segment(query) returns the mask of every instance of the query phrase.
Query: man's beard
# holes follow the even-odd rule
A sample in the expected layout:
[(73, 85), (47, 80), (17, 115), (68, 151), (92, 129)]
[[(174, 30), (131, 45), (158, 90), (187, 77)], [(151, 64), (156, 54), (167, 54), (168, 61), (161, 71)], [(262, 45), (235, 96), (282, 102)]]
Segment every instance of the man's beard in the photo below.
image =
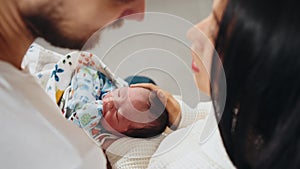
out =
[(62, 33), (57, 24), (54, 23), (50, 18), (41, 16), (42, 15), (37, 15), (35, 16), (30, 16), (25, 18), (28, 27), (35, 36), (44, 38), (47, 41), (51, 44), (58, 47), (73, 49), (81, 49), (84, 44), (86, 40), (87, 39), (77, 39), (73, 37), (69, 37)]
[(109, 28), (116, 29), (122, 27), (124, 24), (124, 19), (122, 18), (120, 19), (118, 19), (113, 22), (109, 25), (106, 27)]
[[(85, 49), (90, 49), (97, 45), (100, 41), (101, 30), (96, 31), (96, 33), (91, 35), (91, 37), (87, 38), (81, 38), (72, 37), (68, 36), (60, 30), (57, 24), (50, 18), (46, 16), (41, 15), (38, 15), (34, 16), (30, 16), (25, 18), (28, 27), (35, 36), (44, 38), (47, 41), (51, 44), (58, 47), (73, 49), (81, 50), (84, 46)], [(106, 27), (104, 28), (114, 28), (112, 29), (118, 28), (122, 26), (124, 22), (124, 19), (119, 19), (114, 22)], [(88, 44), (85, 43), (88, 42)]]
[(103, 28), (102, 28), (97, 31), (89, 38), (81, 49), (86, 50), (94, 49), (96, 45), (100, 44), (100, 39), (102, 31), (108, 29), (117, 29), (123, 26), (124, 22), (124, 19), (119, 19), (115, 21), (108, 25)]

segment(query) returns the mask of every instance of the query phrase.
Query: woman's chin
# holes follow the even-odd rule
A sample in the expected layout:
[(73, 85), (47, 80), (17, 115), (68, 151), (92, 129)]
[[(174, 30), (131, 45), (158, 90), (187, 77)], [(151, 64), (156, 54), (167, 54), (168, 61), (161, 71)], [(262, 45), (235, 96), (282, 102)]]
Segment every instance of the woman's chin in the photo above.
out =
[(196, 84), (196, 86), (200, 91), (201, 89), (201, 85), (199, 81), (199, 77), (198, 79), (197, 75), (194, 74), (194, 84)]

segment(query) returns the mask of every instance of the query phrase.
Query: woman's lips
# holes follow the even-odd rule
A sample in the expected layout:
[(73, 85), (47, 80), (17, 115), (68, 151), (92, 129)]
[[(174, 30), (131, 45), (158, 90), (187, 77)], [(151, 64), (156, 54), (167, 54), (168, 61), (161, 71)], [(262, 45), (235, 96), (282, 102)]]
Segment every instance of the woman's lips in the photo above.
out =
[(193, 59), (192, 64), (192, 69), (195, 73), (199, 73), (200, 71), (195, 61)]

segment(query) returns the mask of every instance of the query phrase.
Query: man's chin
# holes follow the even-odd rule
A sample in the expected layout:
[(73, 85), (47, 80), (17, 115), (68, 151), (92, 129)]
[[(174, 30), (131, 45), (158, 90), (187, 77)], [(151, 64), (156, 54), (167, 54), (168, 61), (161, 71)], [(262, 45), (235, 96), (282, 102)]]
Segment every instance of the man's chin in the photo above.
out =
[(63, 38), (56, 39), (45, 37), (45, 40), (49, 42), (51, 45), (62, 48), (66, 48), (76, 50), (81, 50), (84, 46), (86, 41), (84, 40), (79, 40)]
[(81, 49), (84, 50), (89, 50), (95, 48), (96, 45), (100, 43), (101, 31), (98, 31), (94, 33), (84, 44)]
[(95, 47), (100, 41), (100, 35), (101, 35), (100, 31), (99, 31), (87, 39), (82, 40), (84, 39), (60, 38), (54, 39), (50, 37), (51, 38), (45, 38), (46, 40), (47, 41), (51, 43), (52, 45), (63, 48), (66, 48), (78, 50), (87, 50), (95, 48)]

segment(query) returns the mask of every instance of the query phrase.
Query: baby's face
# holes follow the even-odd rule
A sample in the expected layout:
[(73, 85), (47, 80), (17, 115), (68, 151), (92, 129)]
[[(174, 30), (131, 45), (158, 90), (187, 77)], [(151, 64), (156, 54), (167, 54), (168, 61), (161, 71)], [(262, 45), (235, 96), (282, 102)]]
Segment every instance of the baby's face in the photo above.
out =
[(112, 127), (115, 130), (120, 133), (124, 133), (130, 128), (142, 128), (149, 122), (153, 120), (153, 116), (149, 111), (150, 104), (149, 100), (150, 92), (148, 89), (140, 88), (135, 88), (123, 87), (125, 88), (120, 88), (113, 91), (106, 95), (103, 99), (103, 117), (102, 123), (103, 127), (114, 134), (118, 134), (110, 128)]

